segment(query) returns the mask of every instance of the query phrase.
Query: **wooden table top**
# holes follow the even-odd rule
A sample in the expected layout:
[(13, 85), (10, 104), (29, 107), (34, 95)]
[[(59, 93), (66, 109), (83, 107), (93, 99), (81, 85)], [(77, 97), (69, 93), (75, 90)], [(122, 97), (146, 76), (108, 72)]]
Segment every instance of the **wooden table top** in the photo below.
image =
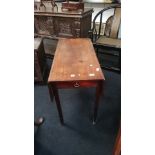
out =
[(80, 38), (76, 39), (59, 39), (56, 50), (53, 62), (49, 76), (48, 81), (49, 82), (64, 81), (68, 81), (95, 80), (105, 80), (104, 76), (101, 69), (92, 44), (91, 40), (87, 38)]
[(62, 11), (60, 7), (58, 7), (58, 12), (56, 11), (52, 12), (52, 8), (51, 7), (47, 7), (44, 11), (36, 10), (34, 10), (34, 15), (46, 15), (50, 16), (48, 15), (53, 16), (60, 16), (73, 15), (73, 17), (76, 15), (84, 15), (88, 13), (92, 13), (93, 12), (93, 8), (84, 8), (84, 10), (82, 11), (76, 10), (78, 11), (70, 11), (66, 10)]

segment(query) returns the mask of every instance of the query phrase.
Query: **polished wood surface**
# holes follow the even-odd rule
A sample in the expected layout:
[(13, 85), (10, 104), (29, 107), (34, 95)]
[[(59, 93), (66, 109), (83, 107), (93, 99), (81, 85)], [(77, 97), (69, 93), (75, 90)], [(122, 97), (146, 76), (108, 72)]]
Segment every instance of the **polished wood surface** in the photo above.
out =
[(93, 9), (91, 8), (84, 8), (84, 10), (83, 11), (79, 10), (67, 11), (69, 10), (61, 10), (61, 8), (58, 8), (58, 11), (52, 11), (50, 7), (49, 7), (44, 10), (34, 10), (35, 15), (42, 15), (40, 14), (44, 15), (48, 15), (59, 16), (63, 15), (62, 16), (66, 15), (70, 15), (70, 17), (74, 17), (71, 15), (75, 15), (75, 17), (79, 16), (80, 14), (82, 18), (82, 15), (85, 15), (89, 12), (93, 12)]
[(121, 153), (121, 127), (120, 127), (117, 135), (114, 147), (113, 154), (114, 155), (120, 155)]
[(53, 62), (51, 70), (49, 76), (48, 81), (68, 81), (93, 80), (103, 80), (105, 79), (97, 59), (93, 46), (90, 39), (84, 39), (80, 38), (78, 39), (60, 39), (58, 43)]
[(82, 87), (96, 87), (96, 97), (94, 106), (93, 117), (93, 124), (95, 124), (96, 123), (97, 113), (99, 105), (99, 100), (102, 93), (103, 85), (105, 83), (103, 83), (105, 79), (97, 59), (92, 43), (90, 39), (78, 38), (76, 39), (59, 39), (52, 66), (51, 69), (48, 80), (48, 85), (51, 101), (53, 101), (53, 95), (54, 95), (57, 108), (60, 120), (60, 121), (63, 125), (64, 121), (60, 102), (58, 89), (63, 88), (77, 88), (75, 89)]

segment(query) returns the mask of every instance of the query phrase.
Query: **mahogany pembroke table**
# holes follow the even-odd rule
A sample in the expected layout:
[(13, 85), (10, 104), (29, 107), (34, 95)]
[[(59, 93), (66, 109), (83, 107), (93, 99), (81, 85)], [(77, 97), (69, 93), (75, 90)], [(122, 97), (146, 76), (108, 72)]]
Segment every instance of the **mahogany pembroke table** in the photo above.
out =
[(48, 86), (51, 99), (52, 101), (53, 99), (53, 95), (54, 95), (57, 108), (60, 119), (60, 121), (62, 124), (64, 123), (63, 118), (62, 110), (59, 97), (58, 89), (65, 88), (70, 88), (91, 87), (96, 87), (96, 96), (93, 113), (93, 124), (97, 123), (96, 122), (97, 113), (98, 109), (99, 99), (102, 93), (102, 89), (104, 82), (105, 78), (100, 67), (98, 60), (95, 53), (93, 45), (90, 39), (86, 38), (78, 38), (76, 39), (59, 39), (56, 50), (53, 62), (49, 76), (48, 81)]

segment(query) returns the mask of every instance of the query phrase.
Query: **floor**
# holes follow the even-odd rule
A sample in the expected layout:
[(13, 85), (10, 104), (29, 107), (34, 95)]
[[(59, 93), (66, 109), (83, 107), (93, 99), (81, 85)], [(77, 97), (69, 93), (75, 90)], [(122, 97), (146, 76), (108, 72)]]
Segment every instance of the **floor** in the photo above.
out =
[[(116, 135), (120, 124), (121, 102), (121, 76), (120, 74), (108, 71), (103, 71), (105, 75), (106, 80), (104, 92), (104, 95), (102, 94), (98, 113), (98, 117), (96, 125), (92, 125), (92, 113), (95, 94), (95, 88), (68, 89), (62, 89), (59, 91), (60, 95), (60, 99), (62, 107), (64, 118), (65, 125), (63, 126), (60, 124), (55, 102), (51, 102), (50, 99), (48, 89), (46, 84), (35, 84), (34, 89), (34, 109), (35, 107), (34, 116), (35, 119), (42, 115), (45, 119), (45, 122), (39, 128), (35, 128), (34, 135), (35, 133), (35, 139), (34, 143), (35, 147), (35, 155), (112, 155), (113, 146), (115, 141)], [(50, 59), (47, 59), (47, 65), (50, 70), (51, 63)]]

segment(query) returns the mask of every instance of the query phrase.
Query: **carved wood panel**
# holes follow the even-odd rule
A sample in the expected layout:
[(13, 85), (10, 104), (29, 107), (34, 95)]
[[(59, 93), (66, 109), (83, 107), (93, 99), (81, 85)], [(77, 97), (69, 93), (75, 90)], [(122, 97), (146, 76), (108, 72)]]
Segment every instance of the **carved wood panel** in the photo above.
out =
[(75, 35), (74, 28), (75, 30), (75, 25), (72, 19), (68, 18), (64, 18), (58, 17), (60, 18), (55, 18), (55, 24), (56, 36), (59, 37), (74, 37)]
[(50, 13), (48, 12), (41, 12), (43, 13), (37, 12), (35, 14), (35, 33), (41, 36), (43, 36), (56, 39), (60, 37), (66, 38), (71, 37), (69, 38), (84, 37), (88, 37), (88, 31), (90, 30), (91, 26), (91, 19), (93, 10), (91, 9), (86, 9), (81, 13), (75, 11), (75, 17), (72, 11), (71, 13), (68, 12), (60, 12), (62, 11)]
[(75, 28), (75, 37), (80, 37), (81, 35), (81, 23), (80, 18), (75, 18), (74, 24)]
[(54, 34), (54, 30), (53, 17), (41, 16), (35, 16), (34, 22), (35, 26), (36, 33), (43, 35), (53, 35)]

